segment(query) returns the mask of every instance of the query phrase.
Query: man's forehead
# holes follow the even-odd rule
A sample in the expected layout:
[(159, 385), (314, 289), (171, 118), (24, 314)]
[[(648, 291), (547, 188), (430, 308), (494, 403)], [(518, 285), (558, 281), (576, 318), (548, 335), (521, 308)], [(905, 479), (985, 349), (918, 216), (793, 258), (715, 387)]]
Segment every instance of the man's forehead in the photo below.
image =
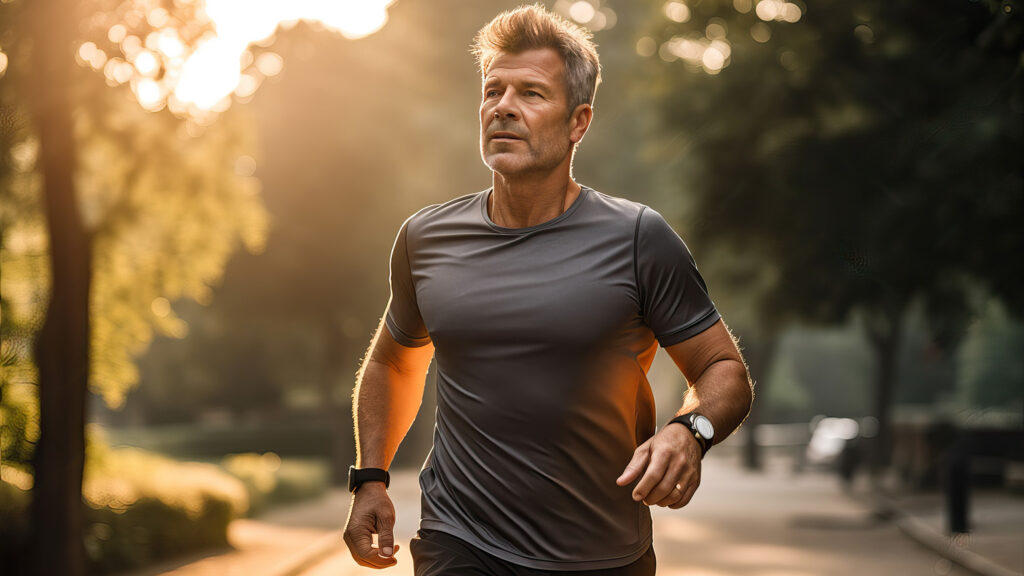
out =
[(511, 53), (507, 52), (498, 52), (490, 63), (484, 75), (484, 83), (511, 73), (524, 75), (538, 81), (554, 82), (563, 77), (564, 63), (558, 52), (551, 48), (540, 48)]

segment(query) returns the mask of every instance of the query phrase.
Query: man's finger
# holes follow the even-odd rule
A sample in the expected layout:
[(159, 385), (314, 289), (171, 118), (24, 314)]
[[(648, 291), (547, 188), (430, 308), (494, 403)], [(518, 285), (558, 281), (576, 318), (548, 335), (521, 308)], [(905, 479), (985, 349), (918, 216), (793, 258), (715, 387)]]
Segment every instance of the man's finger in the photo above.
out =
[[(646, 495), (645, 500), (649, 505), (662, 505), (663, 501), (671, 499), (671, 503), (675, 501), (672, 496), (678, 485), (679, 472), (669, 468), (656, 486)], [(678, 492), (682, 494), (682, 488)]]
[(634, 455), (620, 476), (616, 481), (617, 485), (622, 486), (627, 485), (641, 475), (647, 466), (650, 454), (648, 442), (645, 442), (634, 451)]
[[(398, 562), (394, 557), (385, 557), (380, 554), (379, 548), (373, 546), (373, 537), (372, 532), (365, 528), (346, 531), (344, 537), (353, 558), (359, 565), (372, 568), (383, 568), (391, 566)], [(396, 544), (393, 551), (397, 551), (398, 547)]]
[(650, 461), (642, 478), (633, 491), (633, 499), (636, 501), (644, 500), (655, 486), (662, 481), (667, 469), (668, 462), (665, 456), (656, 454), (651, 456)]
[(383, 557), (389, 558), (393, 556), (394, 552), (394, 539), (392, 529), (392, 525), (384, 525), (379, 528), (378, 532), (379, 554)]
[(677, 509), (681, 508), (685, 506), (690, 502), (696, 491), (698, 486), (695, 484), (691, 484), (688, 488), (684, 487), (683, 495), (676, 503), (669, 505), (669, 509)]
[(667, 495), (663, 498), (656, 502), (656, 505), (662, 507), (670, 507), (680, 501), (683, 496), (683, 490), (678, 484), (673, 486)]
[(349, 549), (351, 555), (358, 565), (369, 567), (378, 568), (372, 557), (376, 556), (372, 543), (372, 536), (368, 531), (358, 530), (347, 530), (344, 535), (344, 539)]
[[(351, 551), (354, 560), (361, 566), (378, 569), (382, 568), (386, 568), (397, 564), (397, 560), (394, 556), (386, 558), (380, 555), (380, 550), (376, 547), (371, 547), (369, 555), (365, 556), (358, 556), (355, 551)], [(400, 549), (400, 545), (394, 545), (393, 549), (395, 554)]]
[(701, 479), (699, 467), (684, 478), (680, 480), (679, 485), (681, 489), (682, 496), (678, 501), (673, 504), (669, 505), (670, 508), (677, 509), (687, 505), (695, 494), (700, 484)]

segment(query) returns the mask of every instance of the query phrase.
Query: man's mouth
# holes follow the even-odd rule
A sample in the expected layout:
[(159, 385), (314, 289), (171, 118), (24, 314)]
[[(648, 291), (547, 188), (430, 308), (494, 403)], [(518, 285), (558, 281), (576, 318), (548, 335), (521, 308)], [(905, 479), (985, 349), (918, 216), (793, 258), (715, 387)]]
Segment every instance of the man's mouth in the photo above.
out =
[(516, 134), (511, 132), (501, 131), (497, 131), (490, 136), (491, 140), (522, 140), (522, 138)]

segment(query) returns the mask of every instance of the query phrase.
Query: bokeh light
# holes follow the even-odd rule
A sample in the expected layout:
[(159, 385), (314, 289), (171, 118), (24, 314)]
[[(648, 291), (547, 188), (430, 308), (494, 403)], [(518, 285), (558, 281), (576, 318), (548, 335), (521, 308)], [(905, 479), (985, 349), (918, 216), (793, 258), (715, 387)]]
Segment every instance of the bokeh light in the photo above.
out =
[[(205, 123), (230, 105), (232, 97), (246, 99), (254, 94), (264, 79), (282, 72), (284, 61), (280, 56), (267, 50), (279, 28), (289, 28), (301, 21), (312, 23), (350, 39), (357, 39), (374, 33), (387, 23), (389, 7), (395, 0), (368, 0), (356, 2), (336, 2), (329, 0), (298, 0), (286, 3), (269, 0), (208, 0), (196, 2), (185, 0), (175, 2), (172, 10), (141, 0), (127, 0), (114, 12), (121, 17), (106, 30), (106, 38), (120, 49), (121, 54), (109, 56), (92, 41), (84, 42), (77, 51), (78, 63), (102, 71), (109, 85), (129, 85), (143, 109), (154, 111), (166, 107), (174, 114)], [(146, 34), (135, 32), (146, 24), (153, 30)], [(253, 54), (253, 46), (258, 46), (258, 55)]]
[(667, 18), (675, 22), (681, 23), (686, 22), (691, 18), (691, 11), (687, 5), (678, 1), (669, 1), (664, 4), (663, 11)]
[(595, 32), (612, 28), (617, 24), (617, 14), (611, 7), (602, 5), (601, 0), (557, 0), (552, 7), (553, 11)]
[(675, 36), (671, 38), (658, 49), (659, 57), (668, 62), (681, 60), (693, 69), (699, 69), (709, 74), (717, 74), (729, 64), (733, 48), (725, 36), (724, 27), (720, 26), (714, 28), (710, 26), (703, 37), (697, 33)]
[(753, 4), (752, 0), (734, 0), (733, 3), (734, 8), (737, 12), (745, 14), (751, 11)]
[(802, 16), (802, 10), (796, 4), (782, 0), (762, 0), (756, 5), (755, 12), (760, 19), (766, 21), (770, 21), (774, 20), (792, 23), (799, 21)]
[(585, 24), (590, 22), (596, 13), (594, 6), (585, 0), (581, 0), (573, 3), (570, 7), (569, 11), (572, 18), (577, 21)]
[(645, 36), (637, 40), (636, 49), (637, 54), (643, 57), (649, 57), (654, 55), (657, 50), (657, 43), (653, 38)]
[[(662, 12), (667, 20), (678, 24), (690, 23), (689, 26), (703, 26), (703, 34), (691, 28), (686, 33), (677, 33), (658, 45), (658, 41), (648, 37), (641, 38), (636, 45), (636, 53), (644, 58), (657, 54), (665, 62), (682, 61), (689, 70), (715, 75), (731, 64), (732, 44), (729, 39), (730, 30), (728, 21), (724, 17), (714, 16), (701, 23), (695, 19), (694, 13), (684, 0), (669, 0), (662, 4)], [(802, 18), (803, 10), (799, 4), (785, 0), (733, 0), (732, 5), (736, 12), (744, 14), (754, 11), (759, 19), (748, 28), (734, 30), (733, 34), (748, 33), (755, 42), (763, 44), (771, 40), (773, 32), (769, 22), (795, 23)], [(873, 31), (866, 26), (859, 26), (854, 31), (855, 35), (865, 43), (873, 42)], [(795, 57), (790, 55), (780, 56), (780, 62), (785, 69), (792, 71), (799, 67)]]
[(750, 35), (756, 42), (765, 43), (771, 39), (772, 33), (771, 28), (766, 24), (762, 22), (759, 22), (750, 27)]

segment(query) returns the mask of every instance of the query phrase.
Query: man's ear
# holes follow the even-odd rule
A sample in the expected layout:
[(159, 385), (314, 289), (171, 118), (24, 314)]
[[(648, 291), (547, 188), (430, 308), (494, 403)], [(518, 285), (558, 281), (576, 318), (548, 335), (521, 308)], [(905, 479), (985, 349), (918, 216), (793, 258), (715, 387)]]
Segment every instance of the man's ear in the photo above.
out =
[(578, 144), (586, 133), (593, 118), (593, 109), (591, 105), (585, 103), (577, 106), (573, 111), (569, 119), (570, 131), (570, 141), (575, 144)]

